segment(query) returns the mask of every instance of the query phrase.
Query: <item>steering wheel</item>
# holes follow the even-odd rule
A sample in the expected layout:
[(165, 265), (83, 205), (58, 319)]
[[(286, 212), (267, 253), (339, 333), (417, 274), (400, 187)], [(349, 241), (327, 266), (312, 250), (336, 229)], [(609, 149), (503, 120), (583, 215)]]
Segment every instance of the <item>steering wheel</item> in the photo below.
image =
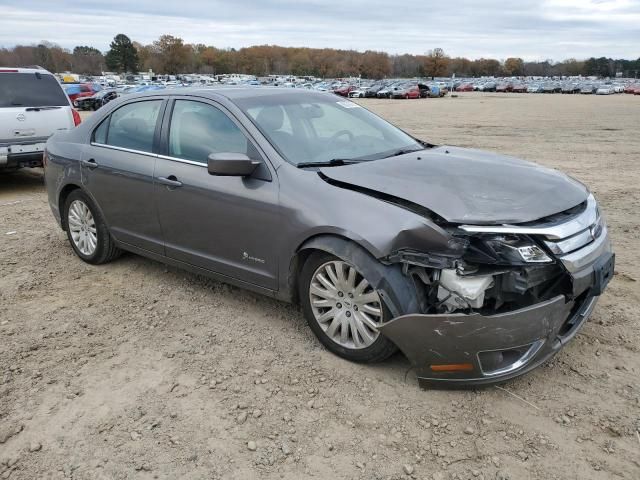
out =
[(352, 132), (344, 129), (333, 134), (330, 139), (330, 143), (336, 140), (340, 137), (345, 135), (349, 137), (349, 141), (353, 141), (354, 140), (354, 136)]

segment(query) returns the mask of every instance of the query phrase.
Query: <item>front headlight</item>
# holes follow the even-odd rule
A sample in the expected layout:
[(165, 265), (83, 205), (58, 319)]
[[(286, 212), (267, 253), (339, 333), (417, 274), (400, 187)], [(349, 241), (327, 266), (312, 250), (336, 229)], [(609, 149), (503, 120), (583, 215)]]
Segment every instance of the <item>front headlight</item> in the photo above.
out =
[(471, 237), (469, 247), (465, 256), (466, 260), (476, 263), (508, 265), (519, 265), (533, 263), (550, 263), (554, 261), (537, 243), (527, 236), (523, 235), (506, 234), (504, 235), (480, 235)]
[(606, 223), (604, 218), (600, 211), (599, 207), (597, 207), (597, 217), (596, 221), (590, 228), (590, 232), (594, 240), (595, 239), (599, 238), (602, 233), (606, 227)]

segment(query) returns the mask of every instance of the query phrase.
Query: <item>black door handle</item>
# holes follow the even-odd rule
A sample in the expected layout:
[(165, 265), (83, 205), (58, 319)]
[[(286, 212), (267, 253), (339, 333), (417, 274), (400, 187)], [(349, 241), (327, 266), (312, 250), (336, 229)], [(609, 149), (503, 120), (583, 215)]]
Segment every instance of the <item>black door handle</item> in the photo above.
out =
[(180, 187), (184, 184), (182, 182), (178, 181), (176, 177), (172, 175), (171, 175), (167, 177), (158, 177), (157, 179), (159, 183), (172, 187)]
[(83, 166), (85, 166), (91, 169), (94, 169), (98, 167), (100, 165), (94, 160), (96, 159), (90, 158), (92, 159), (84, 160), (81, 162)]

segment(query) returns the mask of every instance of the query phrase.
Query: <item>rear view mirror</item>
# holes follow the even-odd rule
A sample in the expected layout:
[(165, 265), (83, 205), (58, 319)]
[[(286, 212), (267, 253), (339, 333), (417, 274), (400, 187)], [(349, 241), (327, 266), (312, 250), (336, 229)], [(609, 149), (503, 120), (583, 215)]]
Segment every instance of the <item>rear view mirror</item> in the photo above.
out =
[(225, 176), (248, 176), (252, 174), (260, 164), (260, 161), (250, 159), (247, 155), (240, 153), (213, 153), (208, 156), (208, 171), (210, 175)]
[(321, 118), (324, 116), (324, 112), (320, 106), (316, 104), (311, 105), (302, 107), (302, 114), (305, 118), (312, 119), (317, 118)]

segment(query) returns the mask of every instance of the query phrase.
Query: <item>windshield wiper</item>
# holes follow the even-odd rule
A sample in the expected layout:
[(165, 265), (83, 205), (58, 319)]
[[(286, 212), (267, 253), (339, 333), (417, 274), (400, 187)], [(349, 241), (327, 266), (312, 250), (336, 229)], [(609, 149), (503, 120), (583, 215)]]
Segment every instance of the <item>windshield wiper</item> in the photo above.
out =
[(335, 158), (330, 160), (325, 161), (313, 162), (304, 162), (297, 164), (297, 168), (316, 167), (339, 166), (357, 163), (361, 160)]
[(423, 149), (399, 149), (388, 155), (382, 158), (388, 158), (402, 155), (415, 152), (425, 150)]

